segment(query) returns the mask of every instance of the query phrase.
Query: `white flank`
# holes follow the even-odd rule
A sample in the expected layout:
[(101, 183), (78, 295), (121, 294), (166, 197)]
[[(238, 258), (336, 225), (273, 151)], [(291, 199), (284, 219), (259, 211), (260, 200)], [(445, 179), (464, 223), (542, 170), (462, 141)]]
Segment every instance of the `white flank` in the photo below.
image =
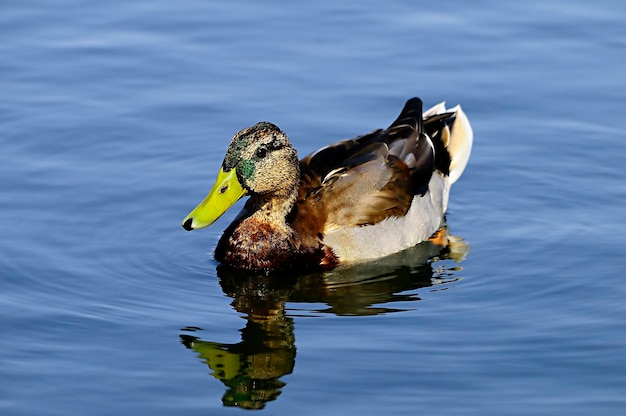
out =
[(434, 173), (428, 185), (428, 191), (422, 196), (415, 196), (409, 210), (405, 216), (388, 218), (377, 224), (360, 227), (348, 227), (332, 231), (326, 234), (323, 242), (331, 248), (342, 264), (357, 263), (389, 255), (413, 246), (428, 239), (441, 226), (443, 215), (447, 208), (449, 192), (449, 179)]

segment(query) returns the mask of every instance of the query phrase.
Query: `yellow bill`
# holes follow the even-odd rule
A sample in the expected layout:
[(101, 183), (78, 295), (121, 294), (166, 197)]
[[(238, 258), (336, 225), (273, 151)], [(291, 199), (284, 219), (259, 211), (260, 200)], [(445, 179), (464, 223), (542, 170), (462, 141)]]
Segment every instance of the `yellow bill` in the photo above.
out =
[(203, 228), (212, 224), (247, 192), (238, 181), (235, 169), (225, 172), (222, 167), (219, 172), (215, 183), (209, 193), (199, 205), (183, 220), (182, 225), (185, 230), (190, 231), (194, 229)]

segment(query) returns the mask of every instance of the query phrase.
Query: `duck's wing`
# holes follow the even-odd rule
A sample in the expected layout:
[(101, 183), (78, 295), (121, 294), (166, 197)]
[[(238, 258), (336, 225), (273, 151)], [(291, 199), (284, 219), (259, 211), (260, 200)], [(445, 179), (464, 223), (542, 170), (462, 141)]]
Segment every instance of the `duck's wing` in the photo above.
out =
[(294, 225), (300, 221), (324, 234), (337, 228), (375, 224), (391, 216), (402, 216), (406, 214), (415, 195), (425, 195), (431, 177), (437, 165), (436, 147), (424, 131), (425, 127), (422, 115), (422, 102), (416, 97), (407, 102), (398, 118), (386, 130), (377, 130), (354, 139), (344, 140), (319, 150), (301, 160), (301, 182)]

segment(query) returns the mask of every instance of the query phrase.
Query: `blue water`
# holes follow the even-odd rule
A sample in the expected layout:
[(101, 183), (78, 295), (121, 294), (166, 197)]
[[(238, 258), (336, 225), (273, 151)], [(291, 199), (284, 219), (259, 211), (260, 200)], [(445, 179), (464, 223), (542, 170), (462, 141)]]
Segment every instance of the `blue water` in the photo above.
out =
[[(284, 1), (153, 1), (113, 2), (4, 0), (0, 14), (0, 415), (119, 415), (240, 414), (238, 407), (257, 407), (265, 414), (332, 415), (430, 414), (451, 415), (622, 415), (626, 410), (626, 209), (626, 143), (623, 109), (626, 104), (626, 3), (604, 0), (594, 2), (547, 0), (540, 3), (482, 0), (473, 2), (355, 1), (298, 4)], [(237, 213), (233, 210), (208, 229), (185, 234), (179, 223), (208, 191), (232, 134), (258, 121), (271, 120), (287, 132), (302, 156), (337, 139), (359, 135), (392, 122), (406, 99), (416, 94), (429, 106), (445, 99), (449, 105), (462, 104), (474, 127), (475, 145), (466, 173), (452, 190), (447, 220), (450, 233), (466, 241), (448, 252), (426, 244), (379, 262), (328, 274), (274, 279), (227, 273), (210, 256), (223, 229)]]

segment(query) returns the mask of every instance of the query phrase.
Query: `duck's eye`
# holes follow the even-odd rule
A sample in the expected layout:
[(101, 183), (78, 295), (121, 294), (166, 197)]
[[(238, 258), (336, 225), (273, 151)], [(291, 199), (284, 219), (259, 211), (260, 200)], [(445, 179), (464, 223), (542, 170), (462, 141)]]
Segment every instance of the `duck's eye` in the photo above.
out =
[(264, 158), (267, 154), (267, 149), (264, 147), (259, 147), (256, 151), (256, 157), (260, 159)]

